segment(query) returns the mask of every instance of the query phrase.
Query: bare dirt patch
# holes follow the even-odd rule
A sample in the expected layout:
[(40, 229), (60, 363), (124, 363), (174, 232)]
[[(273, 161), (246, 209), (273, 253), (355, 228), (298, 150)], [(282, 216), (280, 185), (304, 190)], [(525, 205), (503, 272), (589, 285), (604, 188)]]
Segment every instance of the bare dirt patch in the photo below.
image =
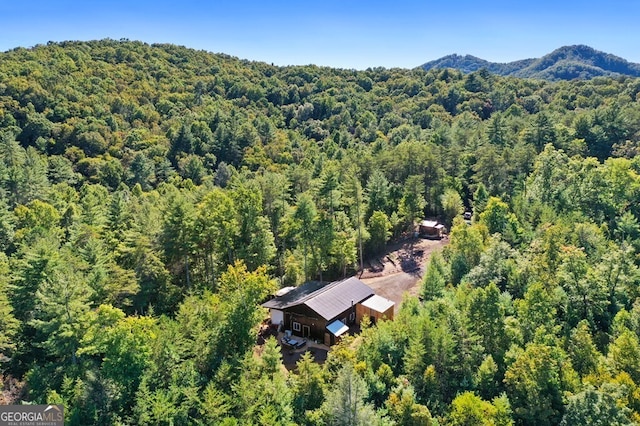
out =
[(419, 238), (410, 238), (399, 243), (389, 246), (387, 252), (368, 260), (365, 264), (365, 269), (360, 279), (374, 290), (377, 294), (395, 302), (395, 311), (397, 314), (405, 292), (411, 295), (417, 295), (427, 262), (432, 252), (441, 249), (448, 244), (448, 239), (434, 240)]
[(19, 404), (20, 401), (26, 397), (26, 383), (18, 380), (10, 376), (4, 376), (0, 374), (0, 405), (6, 405)]

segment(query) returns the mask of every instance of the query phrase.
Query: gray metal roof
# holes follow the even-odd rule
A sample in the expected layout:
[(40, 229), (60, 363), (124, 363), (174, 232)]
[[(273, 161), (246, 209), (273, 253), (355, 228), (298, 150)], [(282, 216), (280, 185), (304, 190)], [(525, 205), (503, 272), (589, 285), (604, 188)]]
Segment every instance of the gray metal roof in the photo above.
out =
[(427, 220), (423, 220), (420, 222), (420, 226), (432, 228), (435, 228), (438, 224), (438, 222), (436, 221)]
[(373, 295), (373, 296), (363, 302), (362, 301), (362, 306), (372, 309), (378, 312), (382, 313), (386, 312), (389, 308), (393, 307), (395, 303), (390, 300), (378, 295)]
[(345, 280), (332, 283), (328, 285), (320, 291), (313, 297), (305, 301), (306, 305), (327, 320), (334, 318), (349, 308), (374, 294), (373, 290), (357, 278), (352, 277)]
[(309, 282), (293, 290), (281, 297), (277, 297), (263, 304), (263, 307), (282, 310), (299, 305), (304, 304), (314, 311), (324, 319), (329, 320), (334, 318), (349, 308), (374, 294), (373, 290), (357, 278), (352, 277), (347, 279), (330, 283), (325, 285), (317, 282)]
[(276, 297), (262, 304), (263, 307), (268, 308), (282, 310), (303, 303), (307, 298), (312, 296), (317, 291), (322, 288), (327, 284), (317, 281), (310, 281), (285, 293), (284, 295)]

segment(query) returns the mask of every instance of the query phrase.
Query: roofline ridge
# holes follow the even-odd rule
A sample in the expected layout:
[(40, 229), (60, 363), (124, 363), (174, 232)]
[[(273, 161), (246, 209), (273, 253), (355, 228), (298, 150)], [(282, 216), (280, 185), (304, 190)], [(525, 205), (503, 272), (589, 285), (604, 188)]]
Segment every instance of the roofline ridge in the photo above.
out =
[(327, 283), (327, 284), (306, 296), (301, 302), (301, 304), (306, 304), (307, 301), (313, 297), (315, 297), (333, 288), (339, 284), (353, 277), (349, 277), (349, 278), (344, 279)]

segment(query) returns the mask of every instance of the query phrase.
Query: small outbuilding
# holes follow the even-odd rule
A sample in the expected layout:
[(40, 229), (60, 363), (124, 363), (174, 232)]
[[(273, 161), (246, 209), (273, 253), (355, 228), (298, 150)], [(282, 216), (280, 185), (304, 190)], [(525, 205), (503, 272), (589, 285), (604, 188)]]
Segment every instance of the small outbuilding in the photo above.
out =
[(437, 221), (428, 220), (424, 220), (419, 223), (418, 228), (418, 234), (425, 237), (432, 238), (442, 238), (444, 234), (445, 230), (444, 225), (437, 222)]
[(369, 318), (371, 324), (376, 324), (378, 321), (383, 319), (392, 320), (394, 316), (394, 310), (395, 302), (378, 295), (374, 295), (372, 296), (356, 306), (356, 319), (359, 324), (365, 317)]

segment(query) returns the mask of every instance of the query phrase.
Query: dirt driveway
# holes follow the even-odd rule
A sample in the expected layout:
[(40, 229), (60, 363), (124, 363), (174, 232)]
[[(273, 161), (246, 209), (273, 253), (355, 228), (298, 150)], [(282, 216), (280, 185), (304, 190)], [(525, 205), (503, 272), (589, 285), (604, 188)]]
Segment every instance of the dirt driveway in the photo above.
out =
[(388, 247), (388, 252), (372, 259), (368, 259), (365, 265), (365, 270), (360, 279), (374, 290), (377, 294), (395, 302), (395, 313), (398, 312), (404, 293), (407, 292), (411, 295), (417, 295), (427, 262), (432, 252), (441, 249), (448, 244), (448, 239), (436, 240), (417, 238), (412, 238)]

